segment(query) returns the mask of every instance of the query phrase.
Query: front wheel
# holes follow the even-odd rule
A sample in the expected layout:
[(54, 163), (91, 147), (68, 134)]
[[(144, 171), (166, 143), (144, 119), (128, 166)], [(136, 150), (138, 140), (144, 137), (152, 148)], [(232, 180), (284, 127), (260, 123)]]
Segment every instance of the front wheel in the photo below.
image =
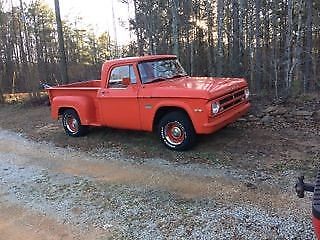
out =
[(185, 113), (176, 111), (178, 112), (172, 112), (167, 114), (160, 120), (158, 128), (158, 132), (160, 140), (164, 143), (166, 147), (172, 150), (181, 151), (189, 149), (196, 144), (196, 134), (192, 123), (188, 116)]
[(65, 131), (67, 135), (74, 137), (77, 137), (85, 135), (87, 133), (88, 127), (86, 126), (81, 125), (80, 119), (76, 111), (72, 109), (67, 109), (69, 110), (65, 110), (62, 115), (62, 123)]

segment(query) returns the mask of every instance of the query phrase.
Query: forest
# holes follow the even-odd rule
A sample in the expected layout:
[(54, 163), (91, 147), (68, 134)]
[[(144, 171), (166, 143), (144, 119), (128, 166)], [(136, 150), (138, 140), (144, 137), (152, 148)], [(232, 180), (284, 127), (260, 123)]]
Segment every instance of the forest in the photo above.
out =
[[(92, 27), (84, 28), (80, 27), (81, 18), (69, 20), (62, 19), (65, 52), (69, 81), (75, 81), (99, 78), (101, 64), (106, 60), (121, 57), (155, 54), (176, 54), (187, 72), (193, 76), (245, 77), (248, 81), (252, 92), (259, 96), (268, 95), (277, 98), (320, 91), (320, 2), (312, 0), (148, 0), (118, 0), (134, 9), (134, 17), (127, 19), (129, 25), (128, 34), (136, 35), (136, 40), (120, 47), (108, 32), (97, 35)], [(28, 4), (21, 0), (17, 5), (7, 5), (6, 1), (0, 0), (0, 93), (32, 92), (39, 91), (39, 80), (52, 84), (62, 84), (59, 66), (60, 58), (55, 13), (44, 1), (35, 0)]]

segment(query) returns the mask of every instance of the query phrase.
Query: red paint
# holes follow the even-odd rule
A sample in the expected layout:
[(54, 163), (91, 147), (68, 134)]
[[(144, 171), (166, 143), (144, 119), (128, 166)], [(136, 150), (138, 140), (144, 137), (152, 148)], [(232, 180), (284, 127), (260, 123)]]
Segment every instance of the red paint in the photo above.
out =
[(318, 219), (314, 216), (313, 215), (312, 221), (314, 229), (314, 231), (317, 237), (317, 239), (320, 239), (320, 220)]
[[(248, 88), (247, 82), (241, 78), (222, 78), (200, 77), (180, 77), (160, 82), (142, 84), (138, 68), (140, 62), (169, 59), (177, 59), (172, 55), (157, 55), (155, 56), (149, 56), (119, 59), (108, 61), (102, 65), (101, 80), (95, 80), (64, 85), (53, 87), (47, 89), (51, 103), (51, 114), (54, 119), (58, 119), (59, 115), (63, 109), (72, 108), (78, 113), (82, 125), (103, 126), (118, 128), (151, 131), (153, 131), (155, 116), (160, 109), (170, 107), (180, 108), (188, 114), (194, 126), (196, 133), (201, 134), (208, 134), (214, 132), (230, 123), (232, 123), (248, 111), (250, 104), (248, 100), (244, 98), (243, 91)], [(111, 72), (115, 67), (131, 65), (136, 79), (136, 84), (130, 84), (129, 79), (123, 78), (122, 83), (126, 86), (122, 89), (109, 88), (108, 83)], [(222, 105), (226, 108), (214, 117), (211, 112), (211, 104), (215, 101), (225, 101)], [(175, 139), (171, 136), (172, 140), (179, 141), (179, 139)], [(235, 102), (233, 106), (229, 104)]]

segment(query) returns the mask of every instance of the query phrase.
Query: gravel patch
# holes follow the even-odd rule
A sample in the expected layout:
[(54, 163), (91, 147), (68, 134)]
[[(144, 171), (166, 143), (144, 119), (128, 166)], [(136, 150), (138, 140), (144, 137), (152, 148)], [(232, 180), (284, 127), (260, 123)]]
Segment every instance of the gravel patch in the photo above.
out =
[(10, 194), (3, 196), (9, 201), (24, 205), (30, 208), (53, 216), (63, 223), (70, 223), (84, 230), (90, 226), (113, 233), (112, 239), (314, 239), (311, 222), (307, 214), (296, 215), (276, 214), (272, 210), (258, 208), (249, 204), (237, 204), (221, 202), (215, 200), (202, 198), (196, 199), (185, 199), (160, 189), (148, 189), (140, 186), (117, 184), (112, 184), (96, 181), (92, 178), (78, 177), (57, 173), (51, 173), (44, 169), (28, 166), (20, 167), (8, 162), (0, 161), (0, 183), (2, 192), (6, 191)]

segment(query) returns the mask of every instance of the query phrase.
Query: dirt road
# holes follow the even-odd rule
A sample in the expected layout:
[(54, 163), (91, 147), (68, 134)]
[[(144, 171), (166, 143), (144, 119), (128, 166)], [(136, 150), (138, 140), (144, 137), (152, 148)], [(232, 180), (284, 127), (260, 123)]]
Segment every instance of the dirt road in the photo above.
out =
[(160, 158), (149, 158), (142, 162), (134, 161), (128, 157), (121, 157), (110, 150), (102, 155), (66, 148), (60, 148), (48, 143), (36, 143), (12, 132), (1, 129), (0, 134), (0, 239), (150, 239), (313, 239), (310, 217), (310, 199), (299, 200), (295, 196), (292, 189), (294, 178), (289, 174), (280, 178), (245, 171), (202, 164), (179, 164), (170, 162)]

